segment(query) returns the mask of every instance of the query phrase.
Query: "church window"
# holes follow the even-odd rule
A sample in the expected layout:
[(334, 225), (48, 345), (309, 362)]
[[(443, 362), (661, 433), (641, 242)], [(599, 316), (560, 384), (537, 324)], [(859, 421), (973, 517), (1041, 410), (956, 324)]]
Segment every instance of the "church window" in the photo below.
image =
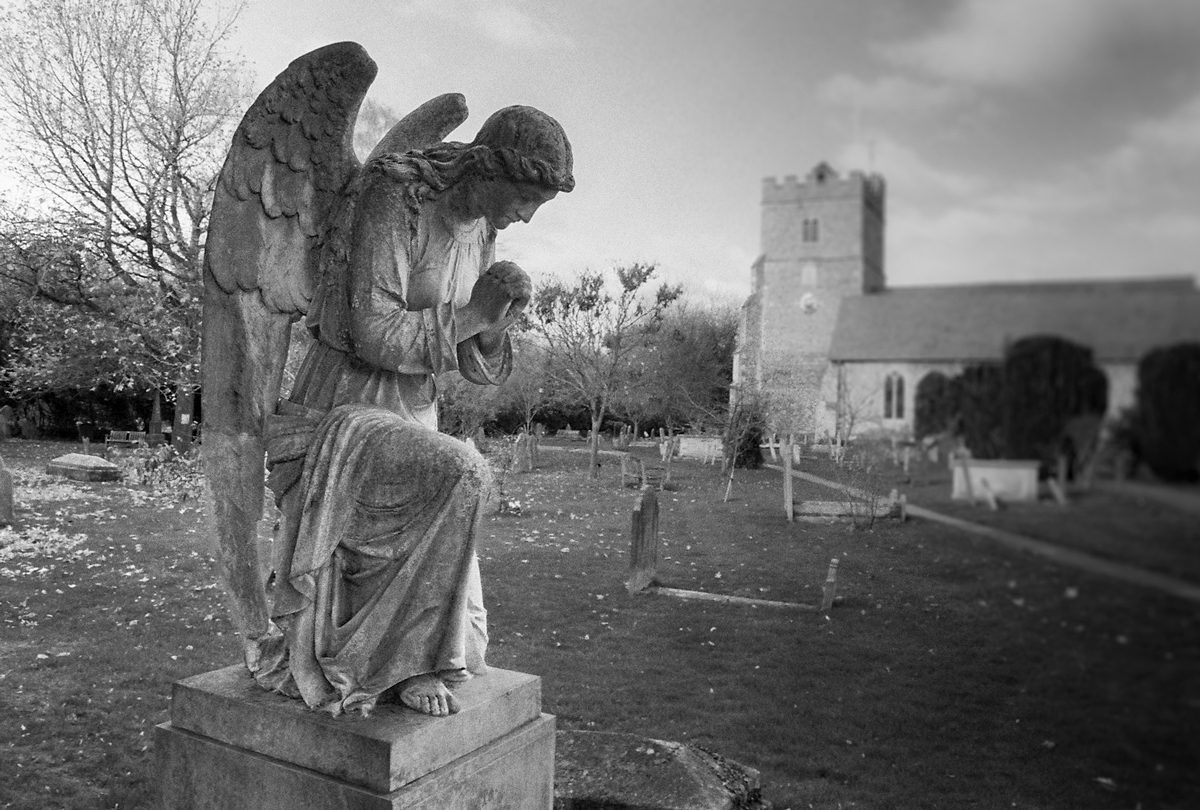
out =
[(804, 219), (802, 223), (802, 241), (807, 243), (819, 241), (819, 220), (812, 218), (810, 219)]
[(884, 390), (884, 419), (903, 420), (904, 416), (904, 377), (898, 373), (892, 372), (885, 377)]
[(818, 281), (818, 267), (814, 264), (810, 262), (802, 266), (801, 271), (801, 277), (800, 281), (802, 286), (809, 287), (816, 286)]

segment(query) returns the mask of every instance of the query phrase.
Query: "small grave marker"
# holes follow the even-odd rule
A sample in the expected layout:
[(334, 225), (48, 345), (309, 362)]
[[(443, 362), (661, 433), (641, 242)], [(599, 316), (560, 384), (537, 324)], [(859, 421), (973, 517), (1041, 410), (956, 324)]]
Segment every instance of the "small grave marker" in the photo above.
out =
[(784, 468), (784, 490), (783, 494), (784, 500), (785, 514), (788, 522), (794, 522), (795, 516), (795, 505), (793, 499), (793, 482), (792, 477), (793, 459), (791, 437), (789, 434), (786, 442), (783, 454)]
[(5, 468), (2, 457), (0, 459), (0, 526), (11, 526), (15, 524), (13, 485), (12, 474)]
[(827, 613), (831, 608), (836, 597), (837, 583), (836, 579), (839, 562), (838, 558), (833, 558), (830, 563), (826, 579), (822, 587), (822, 596), (821, 611)]
[(1059, 481), (1054, 478), (1048, 478), (1047, 483), (1048, 487), (1052, 495), (1058, 504), (1065, 507), (1069, 505), (1069, 501), (1065, 492)]
[(629, 592), (634, 593), (646, 590), (654, 583), (659, 553), (658, 531), (659, 509), (657, 495), (651, 487), (644, 487), (632, 513), (630, 540), (630, 572), (626, 587)]
[(979, 482), (981, 493), (990, 510), (993, 511), (998, 511), (999, 507), (999, 500), (986, 478), (981, 478)]

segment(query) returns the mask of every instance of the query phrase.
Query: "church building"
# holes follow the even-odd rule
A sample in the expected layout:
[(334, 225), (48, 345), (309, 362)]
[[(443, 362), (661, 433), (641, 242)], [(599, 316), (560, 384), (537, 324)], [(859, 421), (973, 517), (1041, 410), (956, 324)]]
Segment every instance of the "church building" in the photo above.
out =
[(1139, 280), (1095, 280), (888, 288), (885, 273), (886, 185), (882, 176), (855, 171), (843, 177), (822, 161), (801, 182), (796, 176), (763, 180), (761, 254), (752, 266), (752, 291), (743, 308), (734, 363), (734, 397), (755, 396), (765, 410), (771, 430), (818, 437), (876, 432), (912, 434), (917, 386), (931, 372), (953, 377), (969, 364), (1002, 361), (1006, 346), (1024, 337), (1054, 335), (1088, 347), (1109, 382), (1109, 416), (1134, 403), (1137, 361), (1151, 349), (1185, 341), (1200, 341), (1200, 291), (1192, 277)]

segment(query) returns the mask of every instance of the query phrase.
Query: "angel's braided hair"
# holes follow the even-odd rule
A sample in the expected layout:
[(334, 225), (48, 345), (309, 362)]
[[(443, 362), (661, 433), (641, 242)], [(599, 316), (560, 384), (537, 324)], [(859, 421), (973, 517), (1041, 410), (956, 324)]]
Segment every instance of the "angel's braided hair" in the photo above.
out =
[(418, 209), (422, 202), (436, 198), (461, 181), (471, 179), (492, 180), (501, 179), (532, 184), (569, 193), (574, 187), (572, 150), (564, 132), (556, 120), (536, 109), (524, 106), (511, 106), (498, 111), (487, 120), (472, 143), (448, 142), (398, 155), (384, 155), (372, 162), (368, 170), (381, 171), (399, 181), (402, 188), (410, 226), (415, 237)]

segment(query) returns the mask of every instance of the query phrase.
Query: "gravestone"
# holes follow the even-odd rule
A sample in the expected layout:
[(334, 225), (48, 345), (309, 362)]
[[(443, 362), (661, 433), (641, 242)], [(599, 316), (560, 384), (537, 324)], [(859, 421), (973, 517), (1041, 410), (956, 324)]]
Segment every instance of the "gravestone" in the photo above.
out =
[(827, 613), (832, 607), (836, 598), (837, 584), (837, 572), (839, 561), (837, 558), (833, 558), (830, 563), (826, 579), (822, 586), (822, 601), (820, 610)]
[(6, 440), (13, 435), (15, 423), (15, 415), (12, 406), (6, 404), (0, 408), (0, 441)]
[(531, 437), (525, 433), (520, 433), (515, 441), (513, 454), (512, 470), (519, 473), (527, 473), (532, 471), (532, 462)]
[(784, 469), (784, 505), (787, 522), (793, 522), (795, 517), (795, 506), (793, 498), (793, 478), (792, 474), (793, 462), (791, 436), (789, 435), (785, 444), (783, 453)]
[(39, 431), (36, 423), (30, 416), (24, 416), (19, 419), (18, 425), (20, 432), (21, 438), (28, 440), (34, 440), (38, 438)]
[(630, 539), (630, 571), (626, 586), (629, 592), (634, 593), (646, 590), (654, 583), (659, 553), (658, 531), (659, 509), (657, 495), (651, 487), (644, 487), (632, 512)]
[(0, 460), (0, 526), (10, 526), (15, 524), (14, 506), (13, 483), (12, 475), (4, 465), (2, 457)]
[(71, 453), (52, 459), (47, 465), (46, 472), (53, 475), (60, 475), (73, 480), (89, 482), (121, 480), (123, 474), (121, 468), (117, 465), (99, 457), (80, 453)]

